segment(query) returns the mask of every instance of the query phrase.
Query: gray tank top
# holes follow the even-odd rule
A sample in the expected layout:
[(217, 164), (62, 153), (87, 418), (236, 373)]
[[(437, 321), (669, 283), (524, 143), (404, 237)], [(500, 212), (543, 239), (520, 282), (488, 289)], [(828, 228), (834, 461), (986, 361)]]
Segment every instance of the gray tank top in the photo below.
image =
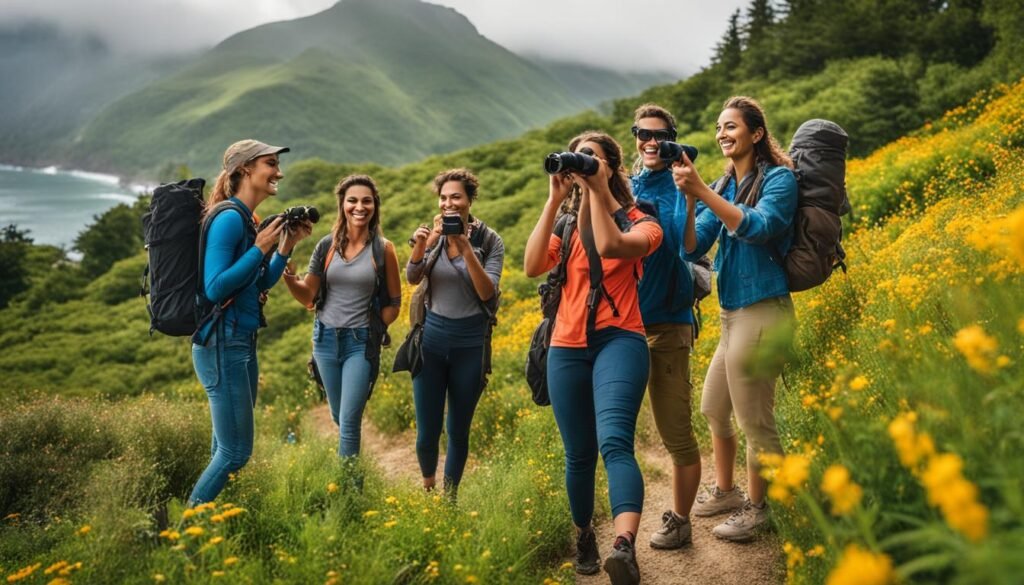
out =
[(478, 298), (475, 293), (470, 291), (468, 284), (464, 279), (468, 278), (468, 271), (464, 259), (461, 255), (452, 260), (448, 258), (448, 254), (442, 250), (430, 274), (430, 310), (437, 314), (450, 319), (458, 319), (476, 315), (482, 312)]
[(372, 245), (368, 243), (351, 261), (344, 260), (340, 254), (336, 252), (323, 277), (327, 279), (328, 290), (324, 304), (318, 316), (319, 320), (326, 326), (332, 328), (357, 328), (369, 326), (368, 307), (375, 283), (376, 276), (372, 261)]

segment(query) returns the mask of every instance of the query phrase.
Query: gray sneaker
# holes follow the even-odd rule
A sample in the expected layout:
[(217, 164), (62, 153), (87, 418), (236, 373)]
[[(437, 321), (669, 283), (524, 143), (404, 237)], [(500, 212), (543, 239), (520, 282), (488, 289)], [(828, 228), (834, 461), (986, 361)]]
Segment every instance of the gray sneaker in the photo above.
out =
[(724, 523), (720, 524), (713, 529), (713, 534), (719, 538), (736, 542), (746, 542), (752, 540), (759, 530), (767, 526), (769, 515), (767, 502), (763, 502), (760, 507), (754, 505), (748, 498), (744, 503), (742, 508), (733, 513)]
[(716, 486), (710, 489), (706, 487), (704, 493), (698, 494), (694, 505), (691, 512), (694, 516), (703, 517), (713, 516), (739, 509), (744, 505), (744, 496), (738, 487), (734, 486), (732, 490), (723, 491)]
[(663, 513), (662, 518), (662, 527), (651, 536), (650, 541), (650, 547), (657, 549), (677, 549), (692, 542), (692, 526), (688, 518), (680, 519), (670, 510)]

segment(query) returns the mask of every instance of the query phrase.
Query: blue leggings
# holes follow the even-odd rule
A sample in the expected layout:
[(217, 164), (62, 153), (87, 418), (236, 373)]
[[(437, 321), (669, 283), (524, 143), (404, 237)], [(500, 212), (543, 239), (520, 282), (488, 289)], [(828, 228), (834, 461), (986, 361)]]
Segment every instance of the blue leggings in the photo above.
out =
[(548, 355), (547, 378), (552, 409), (565, 447), (566, 484), (573, 523), (579, 527), (589, 526), (593, 515), (597, 456), (600, 451), (607, 472), (609, 493), (613, 517), (625, 512), (641, 512), (644, 495), (643, 479), (634, 454), (634, 438), (637, 418), (647, 382), (649, 366), (649, 350), (643, 335), (611, 327), (594, 332), (589, 348), (550, 347)]
[[(468, 458), (470, 426), (482, 389), (483, 326), (486, 322), (479, 318), (449, 319), (429, 314), (423, 341), (423, 368), (413, 379), (413, 387), (417, 427), (416, 452), (423, 477), (433, 477), (436, 473), (439, 454), (439, 445), (446, 400), (448, 405), (447, 422), (448, 440), (444, 474), (455, 486), (460, 482)], [(471, 347), (454, 347), (468, 340), (479, 342)]]
[(370, 392), (371, 365), (365, 356), (369, 328), (346, 328), (334, 329), (325, 326), (317, 319), (314, 323), (313, 354), (323, 382), (333, 420), (339, 427), (339, 455), (344, 457), (358, 455), (360, 450), (362, 417)]
[(208, 396), (213, 427), (211, 453), (211, 461), (201, 475), (189, 498), (189, 506), (213, 501), (224, 487), (230, 474), (242, 468), (248, 461), (252, 453), (254, 436), (253, 411), (256, 401), (258, 381), (258, 364), (256, 352), (256, 333), (235, 332), (231, 326), (220, 323), (205, 345), (192, 344), (192, 352), (195, 371)]

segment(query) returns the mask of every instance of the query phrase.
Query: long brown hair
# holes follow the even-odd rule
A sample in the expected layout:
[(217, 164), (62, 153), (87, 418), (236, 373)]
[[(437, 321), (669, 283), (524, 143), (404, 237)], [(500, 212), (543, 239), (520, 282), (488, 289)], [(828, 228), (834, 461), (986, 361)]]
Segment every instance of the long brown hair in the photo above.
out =
[[(612, 195), (624, 208), (628, 209), (635, 205), (627, 173), (623, 165), (623, 155), (621, 146), (608, 134), (598, 131), (587, 131), (572, 139), (568, 146), (569, 151), (575, 152), (578, 145), (584, 142), (593, 142), (601, 146), (606, 158), (606, 162), (612, 171), (609, 181), (609, 187)], [(578, 212), (581, 196), (581, 189), (574, 183), (570, 194), (563, 206), (563, 211), (574, 213)]]
[(339, 255), (343, 256), (348, 243), (347, 222), (343, 207), (343, 200), (348, 189), (356, 185), (368, 187), (372, 192), (374, 204), (374, 211), (369, 222), (367, 240), (369, 242), (378, 235), (379, 231), (381, 202), (377, 187), (373, 179), (367, 175), (359, 174), (355, 174), (344, 177), (335, 188), (335, 194), (337, 198), (338, 210), (337, 219), (332, 229), (333, 239), (333, 244)]
[[(792, 168), (793, 164), (791, 160), (768, 130), (766, 116), (762, 107), (754, 98), (743, 96), (733, 96), (726, 100), (721, 110), (738, 109), (748, 129), (752, 134), (759, 129), (763, 129), (762, 139), (754, 144), (755, 164), (765, 163), (776, 166), (784, 166)], [(725, 173), (730, 175), (735, 171), (731, 160), (727, 162)]]
[(227, 170), (222, 170), (219, 174), (211, 191), (203, 211), (204, 216), (208, 213), (218, 204), (228, 199), (236, 194), (243, 174), (242, 166), (233, 173), (229, 174)]

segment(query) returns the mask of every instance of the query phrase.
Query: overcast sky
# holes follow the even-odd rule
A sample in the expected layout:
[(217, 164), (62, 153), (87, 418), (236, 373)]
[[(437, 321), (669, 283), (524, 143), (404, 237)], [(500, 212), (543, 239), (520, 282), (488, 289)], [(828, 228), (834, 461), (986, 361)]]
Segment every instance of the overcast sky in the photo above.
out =
[[(738, 7), (744, 7), (750, 0), (550, 0), (431, 0), (435, 3), (450, 6), (467, 16), (483, 35), (519, 54), (531, 53), (631, 70), (661, 70), (679, 74), (690, 74), (709, 62), (711, 52), (725, 30), (729, 15)], [(0, 0), (0, 24), (9, 25), (29, 18), (58, 23), (63, 29), (95, 32), (119, 49), (161, 52), (211, 46), (237, 32), (268, 22), (311, 15), (333, 5), (336, 0)]]

